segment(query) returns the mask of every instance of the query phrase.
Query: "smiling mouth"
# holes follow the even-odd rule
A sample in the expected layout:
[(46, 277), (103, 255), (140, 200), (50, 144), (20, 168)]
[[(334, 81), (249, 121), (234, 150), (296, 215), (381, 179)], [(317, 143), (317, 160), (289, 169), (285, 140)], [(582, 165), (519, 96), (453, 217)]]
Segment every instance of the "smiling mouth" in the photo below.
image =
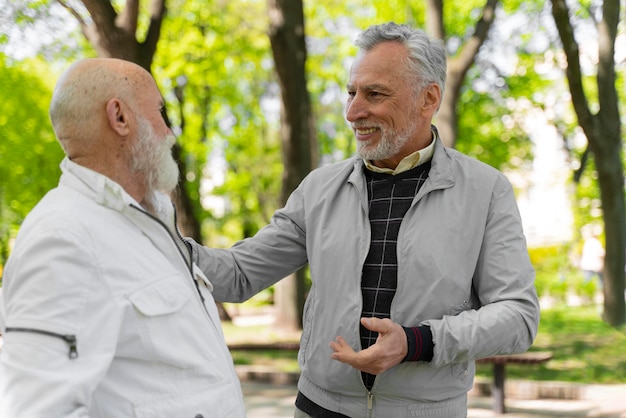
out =
[(366, 135), (371, 134), (379, 130), (379, 129), (375, 127), (370, 127), (372, 128), (355, 128), (355, 133), (359, 135)]

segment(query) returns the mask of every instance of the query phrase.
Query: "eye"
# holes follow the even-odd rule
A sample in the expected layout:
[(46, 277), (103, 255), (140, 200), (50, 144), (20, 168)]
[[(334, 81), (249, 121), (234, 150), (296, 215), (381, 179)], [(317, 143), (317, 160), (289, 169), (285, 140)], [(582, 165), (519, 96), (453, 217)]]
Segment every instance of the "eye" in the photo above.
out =
[(169, 129), (171, 129), (171, 124), (169, 120), (165, 106), (162, 106), (159, 110), (160, 113), (162, 118), (163, 118), (164, 122)]

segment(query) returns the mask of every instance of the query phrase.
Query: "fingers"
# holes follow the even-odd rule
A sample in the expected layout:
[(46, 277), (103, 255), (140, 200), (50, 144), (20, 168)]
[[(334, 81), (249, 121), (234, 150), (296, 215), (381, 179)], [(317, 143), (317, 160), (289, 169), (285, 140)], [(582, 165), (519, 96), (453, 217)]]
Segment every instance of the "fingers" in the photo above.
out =
[(353, 351), (352, 349), (345, 341), (341, 336), (337, 336), (335, 341), (334, 341), (329, 344), (334, 353), (338, 353)]
[(401, 326), (388, 319), (381, 319), (380, 318), (361, 318), (361, 323), (365, 328), (379, 333), (376, 343), (367, 348), (357, 352), (347, 343), (343, 337), (337, 336), (335, 340), (328, 344), (333, 351), (331, 358), (347, 364), (358, 370), (373, 374), (379, 374), (400, 363), (406, 354), (407, 350), (406, 335)]
[(386, 318), (382, 319), (374, 317), (362, 317), (361, 320), (361, 324), (366, 328), (371, 331), (382, 333), (388, 332), (393, 329), (394, 324), (391, 320)]
[(373, 374), (379, 374), (393, 366), (386, 357), (385, 353), (380, 353), (381, 347), (375, 344), (366, 349), (357, 352), (339, 335), (334, 342), (328, 343), (333, 351), (330, 358), (349, 365), (358, 370)]
[(356, 368), (356, 364), (358, 363), (358, 358), (357, 354), (349, 344), (340, 336), (338, 336), (335, 341), (334, 341), (329, 344), (334, 353), (331, 354), (331, 358), (350, 365)]

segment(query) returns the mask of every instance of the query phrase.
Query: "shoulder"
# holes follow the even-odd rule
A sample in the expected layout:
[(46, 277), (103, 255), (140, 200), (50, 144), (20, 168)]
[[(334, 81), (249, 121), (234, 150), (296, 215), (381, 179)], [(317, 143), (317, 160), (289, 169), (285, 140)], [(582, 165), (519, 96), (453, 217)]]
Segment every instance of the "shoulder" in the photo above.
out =
[(457, 168), (466, 171), (483, 174), (489, 176), (499, 176), (504, 175), (499, 170), (473, 157), (471, 157), (455, 149), (449, 148), (444, 148), (446, 154), (453, 165)]
[(449, 162), (451, 171), (456, 183), (468, 183), (495, 188), (501, 188), (508, 189), (512, 186), (507, 176), (502, 172), (494, 167), (451, 148), (443, 148)]
[(75, 247), (89, 247), (94, 240), (94, 226), (107, 224), (107, 220), (101, 212), (100, 207), (96, 202), (67, 187), (60, 186), (49, 191), (35, 206), (26, 217), (19, 230), (16, 239), (16, 244), (27, 242), (34, 246), (39, 242), (43, 243), (60, 242), (74, 243)]
[(323, 177), (335, 176), (343, 172), (348, 173), (348, 174), (352, 172), (356, 164), (358, 164), (361, 159), (357, 157), (353, 156), (349, 158), (341, 161), (323, 165), (311, 171), (310, 176)]
[(302, 183), (303, 187), (325, 188), (332, 184), (335, 185), (342, 184), (348, 181), (351, 174), (362, 166), (362, 161), (356, 155), (345, 160), (321, 166), (311, 171), (305, 178)]

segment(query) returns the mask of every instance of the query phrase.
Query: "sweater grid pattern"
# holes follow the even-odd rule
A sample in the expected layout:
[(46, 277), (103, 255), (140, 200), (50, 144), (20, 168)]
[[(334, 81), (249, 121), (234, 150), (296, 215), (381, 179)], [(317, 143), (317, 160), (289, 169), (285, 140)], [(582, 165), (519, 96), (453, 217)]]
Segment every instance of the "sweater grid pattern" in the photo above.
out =
[[(363, 300), (362, 317), (390, 318), (391, 304), (396, 293), (398, 264), (397, 253), (397, 241), (401, 223), (415, 196), (426, 180), (430, 167), (430, 161), (412, 169), (396, 175), (377, 173), (364, 169), (367, 183), (369, 215), (371, 234), (370, 248), (363, 267), (361, 287)], [(360, 335), (362, 349), (366, 349), (377, 341), (378, 333), (371, 331), (360, 325)], [(363, 382), (369, 391), (373, 387), (375, 375), (362, 372)]]

